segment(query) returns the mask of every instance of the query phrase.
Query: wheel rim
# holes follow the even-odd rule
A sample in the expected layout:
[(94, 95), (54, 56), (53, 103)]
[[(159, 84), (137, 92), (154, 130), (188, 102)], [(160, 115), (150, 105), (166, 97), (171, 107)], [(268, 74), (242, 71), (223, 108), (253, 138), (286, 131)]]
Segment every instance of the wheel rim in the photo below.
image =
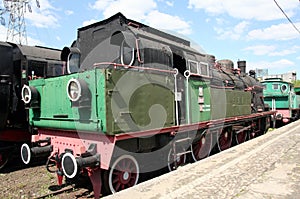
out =
[(116, 160), (112, 166), (109, 173), (109, 187), (111, 192), (114, 193), (128, 188), (133, 186), (137, 184), (139, 177), (139, 168), (138, 164), (136, 160), (133, 156), (127, 155), (123, 155)]
[(247, 137), (247, 133), (248, 135), (247, 131), (243, 131), (235, 135), (237, 145), (238, 144), (240, 144), (246, 141)]
[(0, 153), (0, 169), (1, 169), (6, 165), (8, 161), (8, 157), (5, 155)]
[(230, 129), (226, 128), (227, 129), (219, 130), (222, 132), (219, 134), (218, 143), (218, 147), (220, 151), (226, 150), (227, 149), (231, 147), (232, 139), (232, 131)]
[[(176, 163), (177, 167), (176, 168), (174, 168), (175, 164), (173, 157), (173, 150), (171, 147), (168, 154), (168, 167), (169, 171), (173, 171), (174, 170), (179, 166), (180, 166), (186, 163), (186, 154), (181, 155), (181, 156), (176, 158)], [(183, 152), (184, 151), (183, 147), (179, 152)]]
[(257, 135), (257, 133), (253, 130), (254, 131), (250, 131), (249, 134), (249, 139), (252, 139), (256, 137)]
[(200, 138), (199, 140), (195, 142), (191, 145), (192, 157), (194, 161), (197, 161), (202, 159), (208, 156), (210, 152), (212, 143), (211, 134), (209, 133), (204, 133)]

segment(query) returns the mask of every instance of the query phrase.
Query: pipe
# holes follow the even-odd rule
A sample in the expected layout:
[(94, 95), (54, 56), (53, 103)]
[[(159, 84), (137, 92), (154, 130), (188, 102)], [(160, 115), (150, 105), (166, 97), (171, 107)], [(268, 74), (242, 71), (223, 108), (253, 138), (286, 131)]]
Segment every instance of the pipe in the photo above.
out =
[(35, 157), (42, 156), (49, 153), (53, 151), (53, 145), (46, 145), (48, 146), (36, 147), (31, 148), (31, 151), (34, 156)]
[(31, 148), (27, 145), (29, 144), (24, 143), (21, 147), (21, 158), (24, 164), (29, 164), (29, 163), (33, 156), (34, 157), (39, 157), (48, 155), (49, 153), (53, 151), (53, 146), (51, 145), (36, 147)]
[(175, 98), (175, 111), (176, 121), (176, 125), (179, 125), (179, 113), (178, 106), (179, 100), (177, 94), (178, 96), (178, 92), (177, 81), (178, 69), (176, 68), (173, 70), (175, 71), (174, 78), (174, 90), (175, 96), (174, 94)]
[(191, 124), (190, 117), (190, 109), (189, 94), (189, 78), (191, 74), (189, 70), (186, 70), (184, 73), (184, 75), (186, 79), (186, 100), (187, 114), (186, 113), (187, 117), (187, 124)]
[(68, 178), (74, 178), (77, 174), (79, 170), (80, 169), (86, 167), (94, 167), (99, 165), (100, 163), (100, 154), (97, 154), (85, 157), (76, 157), (75, 159), (74, 155), (68, 152), (63, 155), (61, 164), (64, 175)]

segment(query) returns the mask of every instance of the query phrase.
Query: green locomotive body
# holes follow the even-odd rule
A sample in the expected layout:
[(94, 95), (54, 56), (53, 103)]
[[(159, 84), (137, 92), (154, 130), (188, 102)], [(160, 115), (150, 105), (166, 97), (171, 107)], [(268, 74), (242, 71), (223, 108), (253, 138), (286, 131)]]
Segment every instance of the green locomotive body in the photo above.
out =
[[(169, 74), (157, 74), (125, 70), (103, 69), (95, 68), (95, 69), (74, 74), (45, 79), (38, 79), (30, 81), (30, 86), (35, 87), (40, 95), (40, 101), (38, 107), (30, 109), (30, 125), (37, 127), (42, 127), (71, 130), (86, 131), (111, 135), (127, 132), (131, 132), (169, 127), (176, 125), (174, 83), (174, 76), (171, 70)], [(220, 93), (220, 89), (210, 88), (209, 81), (195, 79), (185, 83), (188, 88), (189, 93), (189, 97), (186, 110), (191, 110), (183, 117), (188, 118), (186, 123), (196, 123), (216, 119), (220, 119), (251, 114), (251, 93), (238, 90), (227, 90)], [(83, 80), (87, 87), (82, 86), (82, 89), (87, 89), (87, 91), (81, 90), (84, 94), (78, 102), (73, 102), (68, 96), (68, 82), (71, 80)]]
[(62, 51), (61, 58), (66, 64), (66, 74), (56, 77), (31, 80), (22, 90), (22, 95), (29, 110), (29, 121), (32, 132), (32, 147), (24, 144), (21, 150), (23, 162), (30, 163), (31, 156), (47, 152), (51, 154), (47, 163), (47, 169), (51, 161), (56, 163), (59, 183), (62, 184), (62, 177), (73, 178), (79, 173), (86, 171), (91, 178), (96, 197), (100, 195), (101, 185), (109, 192), (115, 192), (135, 185), (139, 179), (139, 173), (150, 172), (166, 167), (171, 171), (186, 162), (187, 154), (191, 154), (192, 160), (196, 161), (208, 156), (213, 149), (222, 151), (228, 148), (234, 143), (238, 144), (264, 133), (269, 127), (273, 112), (268, 110), (264, 104), (261, 85), (255, 78), (253, 71), (247, 76), (244, 61), (238, 62), (238, 69), (234, 69), (231, 61), (220, 61), (216, 63), (214, 57), (192, 48), (189, 41), (160, 31), (126, 18), (119, 12), (109, 19), (78, 29), (78, 37), (71, 47), (65, 47)]
[[(174, 101), (174, 93), (169, 89), (174, 87), (174, 78), (171, 76), (167, 76), (159, 74), (147, 74), (134, 71), (122, 70), (103, 69), (95, 68), (95, 69), (65, 76), (46, 79), (38, 79), (30, 81), (30, 86), (35, 87), (40, 96), (40, 101), (38, 107), (30, 109), (30, 125), (37, 127), (42, 127), (93, 132), (94, 133), (102, 133), (110, 135), (126, 132), (130, 132), (153, 129), (172, 126), (175, 124)], [(84, 81), (87, 87), (81, 86), (82, 95), (78, 101), (72, 101), (68, 96), (68, 82), (79, 80)], [(121, 82), (121, 79), (126, 77), (126, 82)], [(148, 83), (150, 79), (153, 83)]]

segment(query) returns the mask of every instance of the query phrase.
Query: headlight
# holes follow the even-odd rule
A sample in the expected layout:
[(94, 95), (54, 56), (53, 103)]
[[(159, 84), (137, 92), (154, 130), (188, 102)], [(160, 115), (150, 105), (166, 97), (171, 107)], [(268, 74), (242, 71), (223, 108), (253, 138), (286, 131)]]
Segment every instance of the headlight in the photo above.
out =
[(31, 91), (29, 86), (25, 85), (24, 85), (21, 92), (22, 102), (23, 100), (25, 104), (29, 104), (31, 100)]
[(70, 100), (74, 102), (78, 101), (82, 95), (82, 87), (80, 81), (77, 79), (72, 78), (72, 79), (69, 80), (67, 84), (67, 94)]
[(26, 104), (30, 104), (30, 106), (35, 105), (37, 105), (38, 101), (39, 95), (37, 89), (34, 87), (26, 85), (24, 85), (21, 92), (22, 101)]

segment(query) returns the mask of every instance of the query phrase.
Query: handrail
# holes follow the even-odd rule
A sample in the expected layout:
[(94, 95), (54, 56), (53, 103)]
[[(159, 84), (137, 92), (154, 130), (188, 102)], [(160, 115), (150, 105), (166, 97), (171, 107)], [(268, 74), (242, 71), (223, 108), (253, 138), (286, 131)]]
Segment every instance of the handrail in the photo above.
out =
[(173, 69), (171, 70), (166, 70), (154, 68), (144, 67), (137, 66), (133, 66), (122, 64), (120, 64), (112, 62), (102, 62), (100, 63), (95, 63), (92, 65), (96, 68), (101, 66), (102, 65), (113, 65), (115, 69), (118, 67), (122, 67), (126, 69), (129, 68), (144, 70), (155, 71), (161, 72), (174, 74), (176, 73)]
[(143, 63), (143, 60), (141, 60), (140, 51), (139, 46), (139, 42), (138, 44), (139, 40), (140, 39), (136, 39), (136, 43), (137, 53), (138, 61), (141, 63)]

